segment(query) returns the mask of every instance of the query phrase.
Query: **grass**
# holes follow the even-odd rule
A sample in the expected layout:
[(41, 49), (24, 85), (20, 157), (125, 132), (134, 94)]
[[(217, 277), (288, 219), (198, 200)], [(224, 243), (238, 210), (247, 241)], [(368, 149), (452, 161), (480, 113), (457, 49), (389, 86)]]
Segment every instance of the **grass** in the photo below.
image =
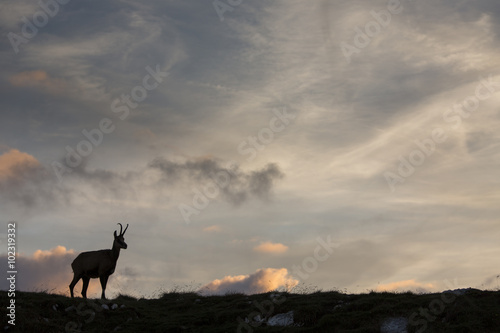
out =
[[(408, 332), (451, 332), (497, 332), (500, 325), (500, 291), (487, 291), (471, 290), (466, 295), (454, 296), (447, 294), (426, 294), (375, 292), (351, 295), (337, 291), (315, 291), (309, 294), (299, 293), (273, 292), (249, 296), (236, 293), (220, 296), (201, 296), (192, 291), (173, 290), (153, 299), (139, 299), (126, 295), (120, 295), (114, 299), (103, 301), (94, 299), (86, 301), (80, 298), (71, 299), (65, 296), (42, 292), (16, 292), (16, 326), (7, 330), (14, 332), (208, 332), (356, 332), (379, 332), (382, 324), (388, 317), (403, 317), (409, 319)], [(262, 318), (266, 318), (293, 310), (295, 327), (269, 327), (262, 323), (253, 321), (245, 322), (245, 319), (253, 319), (258, 315)], [(1, 317), (6, 318), (9, 299), (6, 291), (0, 291)], [(103, 304), (111, 308), (103, 309)], [(115, 303), (118, 308), (111, 309)]]

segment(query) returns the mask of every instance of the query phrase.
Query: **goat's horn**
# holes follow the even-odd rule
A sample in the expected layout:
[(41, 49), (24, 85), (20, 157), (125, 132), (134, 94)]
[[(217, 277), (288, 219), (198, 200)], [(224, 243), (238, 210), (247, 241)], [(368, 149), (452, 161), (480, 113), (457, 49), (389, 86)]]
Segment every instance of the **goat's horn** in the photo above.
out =
[(123, 230), (121, 223), (116, 223), (120, 225), (120, 235), (122, 235), (122, 228)]
[(124, 230), (122, 235), (124, 235), (126, 231), (127, 230), (129, 225), (127, 224), (126, 228), (124, 229), (126, 230)]

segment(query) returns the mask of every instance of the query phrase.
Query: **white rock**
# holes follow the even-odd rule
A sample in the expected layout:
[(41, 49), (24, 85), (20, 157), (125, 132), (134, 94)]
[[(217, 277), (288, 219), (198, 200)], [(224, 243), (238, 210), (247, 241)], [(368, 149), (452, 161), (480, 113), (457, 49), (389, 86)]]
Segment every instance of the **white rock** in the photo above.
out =
[(267, 324), (269, 326), (289, 326), (293, 324), (293, 311), (288, 311), (290, 312), (279, 314), (278, 314), (268, 319)]
[(407, 333), (408, 320), (404, 317), (393, 317), (391, 318), (387, 318), (382, 324), (380, 332), (383, 333)]

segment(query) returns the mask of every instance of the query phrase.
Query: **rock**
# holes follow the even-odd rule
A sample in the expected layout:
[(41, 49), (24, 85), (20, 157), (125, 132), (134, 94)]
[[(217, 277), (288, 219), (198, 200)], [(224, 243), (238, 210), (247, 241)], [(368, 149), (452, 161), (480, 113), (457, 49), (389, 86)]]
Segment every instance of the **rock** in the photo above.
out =
[(105, 304), (102, 304), (101, 307), (105, 310), (109, 310), (109, 306)]
[(465, 288), (450, 290), (443, 291), (443, 293), (451, 293), (457, 296), (459, 296), (463, 295), (468, 292), (472, 291), (475, 289), (468, 287), (470, 288)]
[(262, 318), (260, 314), (257, 315), (251, 319), (250, 320), (247, 316), (245, 319), (245, 322), (248, 323), (250, 323), (252, 321), (254, 323), (261, 323), (265, 322), (265, 318)]
[(293, 311), (290, 311), (286, 313), (278, 314), (268, 319), (267, 324), (269, 326), (289, 326), (293, 324)]
[(387, 318), (382, 324), (380, 332), (383, 333), (408, 333), (407, 329), (408, 323), (408, 322), (407, 318), (403, 317), (393, 317), (391, 318)]
[(117, 304), (113, 304), (111, 307), (112, 310), (114, 310), (118, 308), (118, 305)]
[(64, 310), (67, 312), (77, 309), (76, 308), (75, 306), (74, 306), (70, 306)]
[(260, 313), (259, 315), (255, 316), (253, 319), (254, 323), (255, 322), (261, 323), (265, 321), (265, 319), (261, 317)]

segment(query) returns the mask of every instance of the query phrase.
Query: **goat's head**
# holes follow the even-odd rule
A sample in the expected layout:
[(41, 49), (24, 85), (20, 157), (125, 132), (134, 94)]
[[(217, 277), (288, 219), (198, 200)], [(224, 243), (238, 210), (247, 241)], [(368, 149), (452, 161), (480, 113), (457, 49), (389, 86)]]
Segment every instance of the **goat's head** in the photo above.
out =
[(120, 248), (127, 249), (127, 245), (124, 240), (124, 237), (123, 237), (128, 227), (128, 223), (125, 229), (124, 231), (121, 223), (117, 223), (120, 225), (120, 233), (118, 236), (115, 230), (114, 235), (114, 242), (116, 242), (119, 247)]

